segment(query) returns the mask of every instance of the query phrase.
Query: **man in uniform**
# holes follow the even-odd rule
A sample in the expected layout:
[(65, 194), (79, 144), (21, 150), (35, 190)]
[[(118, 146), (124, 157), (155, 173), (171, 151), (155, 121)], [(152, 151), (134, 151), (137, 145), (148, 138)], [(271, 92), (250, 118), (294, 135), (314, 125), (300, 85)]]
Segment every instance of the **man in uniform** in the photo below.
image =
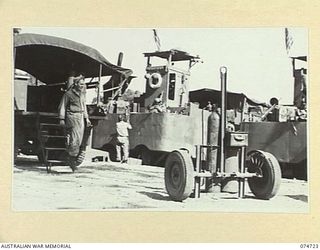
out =
[(84, 133), (85, 127), (91, 125), (88, 115), (86, 105), (86, 86), (84, 80), (84, 76), (80, 75), (80, 76), (74, 78), (74, 83), (63, 96), (59, 106), (59, 114), (60, 124), (65, 125), (66, 129), (66, 133), (68, 138), (67, 147), (67, 151), (69, 155), (70, 166), (74, 172), (75, 168), (76, 170), (75, 162), (79, 153)]
[[(131, 129), (132, 129), (132, 127), (130, 123), (125, 121), (125, 116), (126, 115), (122, 114), (120, 115), (119, 116), (119, 122), (116, 123), (117, 137), (117, 143), (116, 147), (117, 151), (117, 161), (121, 161), (121, 163), (126, 163), (128, 162), (129, 152), (129, 141), (128, 137), (129, 135), (128, 130)], [(122, 156), (121, 151), (122, 150), (123, 152), (123, 157), (120, 156)]]

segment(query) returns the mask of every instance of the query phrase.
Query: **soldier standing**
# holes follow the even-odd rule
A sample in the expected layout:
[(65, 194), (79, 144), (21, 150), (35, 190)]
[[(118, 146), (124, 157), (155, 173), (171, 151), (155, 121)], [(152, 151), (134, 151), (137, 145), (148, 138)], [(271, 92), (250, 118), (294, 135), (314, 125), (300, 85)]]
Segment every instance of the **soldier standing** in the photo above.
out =
[[(117, 161), (121, 161), (121, 163), (126, 163), (128, 162), (129, 152), (129, 140), (128, 136), (129, 136), (128, 130), (133, 128), (129, 122), (127, 122), (124, 114), (120, 114), (122, 115), (119, 115), (119, 122), (116, 123), (117, 137), (117, 143), (116, 147), (117, 151)], [(123, 153), (123, 158), (122, 155), (122, 151)]]
[(69, 89), (63, 96), (59, 106), (59, 114), (60, 124), (65, 125), (66, 127), (66, 133), (69, 139), (67, 145), (67, 151), (69, 155), (70, 166), (74, 172), (76, 168), (74, 162), (75, 162), (79, 153), (84, 133), (85, 127), (91, 125), (88, 115), (86, 105), (86, 99), (85, 95), (86, 89), (84, 80), (84, 76), (80, 75), (80, 76), (74, 78), (74, 83)]

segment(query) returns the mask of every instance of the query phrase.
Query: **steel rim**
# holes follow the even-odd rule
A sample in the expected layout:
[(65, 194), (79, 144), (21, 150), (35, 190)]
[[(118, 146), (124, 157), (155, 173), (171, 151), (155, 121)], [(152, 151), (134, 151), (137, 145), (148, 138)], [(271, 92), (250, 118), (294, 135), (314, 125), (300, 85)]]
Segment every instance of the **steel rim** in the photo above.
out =
[(170, 175), (171, 177), (171, 184), (174, 188), (178, 188), (181, 184), (181, 168), (180, 168), (178, 163), (176, 162), (174, 162), (171, 167)]

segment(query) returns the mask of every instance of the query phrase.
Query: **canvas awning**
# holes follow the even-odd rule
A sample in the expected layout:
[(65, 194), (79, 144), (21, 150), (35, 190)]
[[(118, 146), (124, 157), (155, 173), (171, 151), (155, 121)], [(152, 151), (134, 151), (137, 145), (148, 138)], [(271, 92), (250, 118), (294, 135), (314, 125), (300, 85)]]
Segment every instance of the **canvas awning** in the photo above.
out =
[(105, 76), (119, 74), (127, 78), (132, 74), (132, 70), (120, 67), (111, 63), (100, 54), (97, 50), (77, 42), (62, 38), (37, 34), (20, 34), (14, 36), (15, 60), (15, 68), (22, 70), (27, 72), (46, 84), (65, 82), (71, 70), (82, 73), (87, 77), (99, 77), (99, 68), (102, 64), (102, 72), (101, 76)]
[[(191, 102), (197, 102), (200, 104), (200, 108), (203, 108), (207, 106), (209, 100), (212, 104), (218, 104), (216, 105), (220, 106), (221, 100), (221, 92), (222, 91), (213, 89), (204, 88), (202, 89), (191, 91), (189, 93), (189, 97)], [(266, 103), (257, 101), (248, 97), (242, 93), (227, 92), (227, 109), (241, 108), (244, 99), (246, 98), (246, 102), (250, 105), (254, 106), (258, 106), (258, 105), (266, 107), (271, 106), (267, 104)]]

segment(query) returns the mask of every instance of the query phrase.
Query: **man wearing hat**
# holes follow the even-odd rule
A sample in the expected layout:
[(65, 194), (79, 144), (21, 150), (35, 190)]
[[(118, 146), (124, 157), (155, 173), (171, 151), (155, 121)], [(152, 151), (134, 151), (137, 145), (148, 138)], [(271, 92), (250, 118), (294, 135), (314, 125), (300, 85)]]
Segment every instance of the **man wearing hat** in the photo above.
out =
[(84, 81), (84, 77), (85, 76), (81, 75), (73, 78), (74, 82), (63, 96), (59, 106), (59, 114), (60, 124), (65, 125), (66, 129), (66, 133), (68, 138), (67, 147), (67, 151), (69, 155), (70, 166), (74, 172), (76, 168), (74, 162), (75, 162), (79, 153), (84, 133), (85, 127), (91, 125), (90, 121), (88, 118), (86, 103), (86, 86)]

